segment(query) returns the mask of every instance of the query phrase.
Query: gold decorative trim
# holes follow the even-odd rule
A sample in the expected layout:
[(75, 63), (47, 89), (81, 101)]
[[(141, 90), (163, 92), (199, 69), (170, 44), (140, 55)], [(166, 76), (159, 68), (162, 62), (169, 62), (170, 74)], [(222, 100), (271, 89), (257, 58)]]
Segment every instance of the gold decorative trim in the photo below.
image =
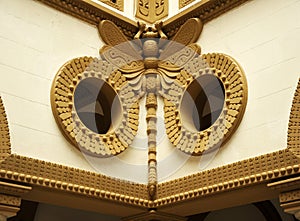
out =
[(125, 10), (124, 9), (124, 0), (114, 0), (116, 1), (108, 0), (99, 0), (102, 2), (121, 11)]
[(1, 163), (0, 178), (15, 181), (33, 186), (37, 186), (54, 189), (96, 198), (114, 201), (146, 208), (158, 208), (167, 206), (176, 203), (196, 199), (213, 194), (220, 193), (263, 183), (269, 182), (273, 180), (296, 174), (300, 174), (300, 159), (295, 156), (288, 150), (283, 150), (220, 167), (166, 182), (158, 184), (157, 191), (157, 198), (153, 201), (149, 199), (147, 185), (130, 182), (109, 177), (99, 174), (74, 168), (17, 155), (13, 154)]
[(158, 184), (158, 200), (154, 200), (155, 207), (159, 207), (182, 201), (190, 200), (209, 195), (231, 190), (231, 191), (242, 187), (248, 187), (255, 184), (270, 182), (272, 180), (291, 175), (300, 173), (300, 159), (294, 155), (288, 150), (282, 150), (241, 161), (231, 164), (205, 171), (177, 179), (167, 182)]
[[(282, 179), (291, 175), (295, 176), (300, 174), (299, 141), (298, 125), (299, 117), (299, 86), (298, 86), (292, 108), (289, 129), (288, 148), (286, 149), (252, 158), (209, 170), (166, 182), (157, 184), (156, 200), (149, 199), (148, 190), (147, 185), (130, 182), (109, 177), (95, 173), (13, 154), (8, 156), (4, 160), (0, 162), (0, 178), (7, 181), (12, 181), (46, 189), (53, 189), (94, 198), (101, 200), (108, 200), (125, 204), (132, 205), (143, 208), (161, 208), (172, 207), (174, 203), (177, 203), (194, 200), (214, 194), (237, 190), (246, 187), (254, 187), (259, 184), (267, 184), (275, 180)], [(78, 76), (83, 73), (83, 67), (87, 67), (91, 63), (91, 58), (80, 58), (71, 61), (64, 66), (60, 70), (62, 74), (55, 87), (54, 104), (57, 99), (65, 102), (65, 107), (61, 108), (63, 113), (69, 107), (70, 98), (73, 94), (68, 92), (74, 91), (75, 87), (69, 88), (62, 93), (58, 92), (58, 89), (65, 89), (64, 81), (70, 81), (74, 87), (78, 83), (76, 77), (73, 83), (74, 76)], [(201, 2), (202, 6), (193, 7), (188, 15), (183, 20), (189, 16), (198, 17), (202, 14), (205, 22), (220, 13), (246, 1), (230, 0), (222, 1), (211, 1)], [(65, 1), (55, 0), (46, 0), (57, 7), (70, 10), (77, 16), (82, 17), (82, 13), (76, 5), (85, 4), (89, 4), (87, 0), (79, 2), (72, 0), (67, 7)], [(178, 20), (174, 19), (166, 23), (165, 30), (169, 31), (168, 36), (174, 36), (177, 29), (175, 27), (171, 28), (171, 24), (175, 24)], [(112, 79), (120, 75), (115, 71), (108, 82), (116, 90), (126, 82), (121, 79), (120, 85), (116, 86), (116, 81)], [(207, 55), (203, 56), (213, 68), (216, 62), (218, 54), (211, 56), (214, 60), (208, 59)], [(219, 8), (212, 8), (213, 4), (217, 5), (223, 3), (226, 7), (222, 6)], [(199, 9), (202, 7), (208, 7), (209, 11), (203, 12)], [(228, 73), (234, 71), (234, 66), (229, 66)], [(87, 75), (82, 77), (92, 76), (92, 72), (86, 72)], [(127, 38), (133, 35), (135, 31), (130, 34), (126, 34)], [(8, 145), (0, 146), (5, 149)], [(100, 17), (94, 20), (99, 22)], [(93, 17), (89, 11), (88, 16)], [(119, 22), (118, 27), (122, 27)], [(149, 62), (149, 66), (153, 63)], [(216, 69), (215, 73), (219, 73)]]
[(179, 0), (179, 9), (180, 9), (190, 4), (196, 0)]
[(293, 152), (296, 156), (300, 157), (300, 77), (298, 83), (295, 93), (291, 110), (289, 123), (288, 132), (288, 142), (287, 140), (288, 145), (288, 149)]
[[(112, 22), (104, 21), (100, 23), (100, 34), (104, 40), (108, 45), (101, 49), (101, 55), (109, 62), (107, 63), (103, 60), (94, 60), (94, 62), (102, 62), (101, 65), (94, 65), (90, 64), (92, 72), (80, 70), (80, 57), (78, 61), (74, 60), (69, 64), (62, 66), (67, 70), (60, 70), (64, 79), (74, 85), (65, 91), (64, 99), (71, 98), (78, 81), (85, 77), (95, 76), (97, 73), (101, 72), (107, 82), (118, 92), (127, 79), (120, 80), (113, 79), (117, 76), (122, 76), (121, 73), (114, 75), (110, 78), (110, 73), (116, 73), (118, 68), (128, 79), (134, 79), (143, 74), (157, 74), (156, 68), (171, 79), (172, 88), (167, 86), (168, 82), (166, 79), (163, 87), (165, 93), (160, 94), (169, 101), (174, 101), (173, 97), (184, 91), (177, 90), (173, 80), (183, 87), (187, 87), (192, 80), (203, 74), (210, 74), (215, 76), (223, 83), (225, 92), (225, 110), (228, 115), (223, 117), (226, 126), (222, 132), (226, 132), (222, 139), (227, 139), (236, 128), (240, 121), (245, 109), (247, 97), (247, 87), (243, 72), (235, 60), (224, 54), (209, 54), (198, 56), (196, 52), (200, 51), (199, 47), (192, 43), (197, 40), (193, 35), (187, 37), (181, 36), (184, 32), (185, 26), (180, 29), (174, 38), (189, 46), (182, 49), (185, 55), (188, 55), (183, 65), (180, 58), (182, 51), (174, 54), (168, 48), (162, 53), (173, 54), (168, 59), (164, 60), (160, 63), (154, 55), (151, 59), (153, 60), (145, 59), (144, 64), (140, 62), (140, 58), (131, 50), (132, 57), (123, 55), (124, 47), (116, 48), (109, 47), (126, 41), (123, 35), (114, 26)], [(291, 152), (290, 150), (286, 149), (235, 163), (164, 183), (158, 184), (156, 189), (144, 198), (139, 198), (143, 201), (148, 203), (141, 205), (150, 208), (158, 208), (178, 202), (194, 199), (212, 194), (219, 193), (256, 184), (262, 184), (286, 176), (300, 173), (299, 168), (300, 159)], [(138, 40), (141, 36), (147, 37), (149, 35), (162, 38), (164, 36), (159, 26), (157, 26), (156, 32), (150, 31), (144, 31), (146, 27), (141, 25), (140, 30), (136, 35)], [(156, 157), (155, 147), (149, 150), (149, 163), (153, 162), (154, 164), (149, 164), (149, 168), (155, 169)], [(155, 177), (156, 171), (152, 169), (149, 173), (149, 184), (155, 187), (156, 183)], [(146, 103), (149, 105), (149, 116), (153, 117), (155, 113), (155, 101), (153, 104), (152, 100)], [(116, 38), (110, 38), (110, 33), (103, 27), (113, 27), (116, 31)], [(155, 91), (156, 85), (155, 81), (150, 80), (146, 85), (149, 83), (149, 92)], [(145, 54), (146, 58), (156, 52), (158, 48), (154, 50), (150, 50), (145, 47)], [(187, 26), (192, 26), (199, 23), (197, 19), (192, 19), (187, 22)], [(62, 81), (57, 79), (58, 85), (57, 92), (67, 86), (61, 87)], [(176, 132), (168, 131), (172, 143), (177, 139), (172, 140), (173, 136)], [(201, 32), (201, 28), (195, 25), (200, 29), (194, 32), (198, 37)], [(150, 131), (155, 130), (152, 120)], [(149, 142), (155, 144), (155, 139), (150, 138)], [(133, 45), (127, 44), (125, 49), (131, 48)], [(205, 150), (191, 153), (196, 154), (201, 153)], [(73, 75), (73, 78), (67, 78), (66, 75)], [(177, 91), (179, 93), (171, 93), (171, 90)], [(63, 95), (60, 91), (56, 97)], [(115, 64), (110, 68), (108, 63)], [(75, 80), (74, 76), (81, 76)], [(148, 45), (152, 42), (145, 41)], [(68, 104), (71, 100), (65, 100)], [(119, 85), (114, 84), (119, 81)], [(189, 65), (184, 66), (185, 62)], [(169, 108), (168, 103), (165, 107)], [(137, 88), (141, 88), (140, 84)], [(148, 133), (149, 137), (152, 133)]]
[(10, 155), (11, 151), (10, 137), (8, 124), (4, 107), (1, 97), (0, 98), (0, 161), (3, 160)]
[(8, 180), (15, 181), (33, 186), (41, 186), (39, 187), (54, 189), (96, 198), (116, 201), (141, 207), (147, 207), (149, 203), (146, 185), (125, 181), (99, 174), (53, 163), (52, 163), (13, 154), (0, 164), (0, 178)]
[[(196, 155), (200, 155), (207, 151), (222, 146), (235, 131), (238, 127), (245, 111), (247, 100), (247, 82), (243, 71), (236, 61), (227, 55), (215, 53), (211, 54), (205, 54), (196, 59), (191, 60), (176, 78), (176, 84), (185, 89), (184, 93), (177, 93), (177, 99), (173, 98), (170, 100), (164, 99), (165, 106), (164, 110), (165, 112), (166, 132), (170, 140), (174, 146), (186, 153)], [(184, 125), (181, 112), (176, 110), (181, 108), (182, 97), (189, 85), (200, 77), (210, 75), (212, 75), (219, 79), (223, 85), (225, 97), (224, 105), (219, 117), (210, 127), (202, 131), (192, 131)], [(172, 90), (180, 91), (180, 89), (175, 89), (175, 85)]]
[[(280, 205), (286, 213), (290, 213), (294, 215), (298, 219), (300, 219), (300, 174), (298, 176), (268, 184), (268, 188), (269, 187), (275, 190), (280, 191), (279, 197), (280, 201)], [(292, 152), (296, 157), (300, 158), (300, 78), (299, 78), (297, 87), (295, 92), (291, 110), (290, 114), (290, 118), (288, 128), (288, 150)]]
[[(54, 116), (61, 130), (65, 136), (73, 145), (86, 152), (100, 156), (112, 156), (120, 153), (126, 149), (131, 143), (138, 129), (139, 107), (135, 94), (127, 82), (125, 77), (118, 71), (114, 65), (109, 63), (104, 60), (94, 59), (90, 57), (81, 57), (72, 60), (63, 65), (57, 74), (53, 82), (51, 93), (51, 103)], [(75, 91), (80, 82), (89, 78), (100, 79), (108, 84), (115, 92), (121, 101), (123, 117), (119, 125), (114, 125), (113, 129), (104, 134), (99, 134), (91, 130), (86, 126), (83, 123), (77, 113), (75, 106)]]
[(44, 3), (60, 11), (64, 12), (82, 20), (96, 26), (103, 20), (109, 20), (114, 22), (121, 29), (128, 39), (132, 39), (134, 35), (137, 31), (137, 24), (133, 21), (108, 9), (108, 8), (102, 6), (90, 0), (80, 0), (82, 1), (76, 0), (37, 0)]
[[(199, 198), (209, 195), (237, 189), (243, 187), (247, 187), (261, 183), (268, 183), (275, 179), (283, 178), (291, 175), (300, 174), (300, 158), (288, 149), (271, 153), (209, 170), (171, 181), (158, 184), (157, 195), (157, 199), (153, 201), (148, 200), (147, 185), (140, 184), (119, 180), (95, 173), (85, 171), (48, 162), (16, 155), (11, 155), (7, 159), (1, 163), (0, 178), (15, 181), (45, 188), (52, 188), (83, 195), (95, 197), (101, 199), (106, 199), (132, 205), (149, 208), (158, 208), (167, 206), (176, 203)], [(294, 100), (298, 102), (299, 95), (297, 92)], [(295, 101), (292, 106), (298, 106)], [(292, 107), (292, 112), (295, 111)], [(299, 145), (294, 148), (299, 148)]]
[[(76, 0), (38, 0), (56, 9), (71, 15), (89, 23), (94, 25), (98, 25), (101, 21), (106, 19), (114, 22), (124, 33), (129, 39), (133, 39), (134, 35), (138, 30), (138, 27), (135, 21), (133, 21), (123, 16), (119, 15), (108, 9), (90, 0), (84, 0), (80, 1)], [(240, 5), (250, 0), (208, 0), (202, 1), (183, 11), (169, 19), (164, 22), (163, 30), (170, 40), (174, 36), (180, 26), (186, 21), (190, 18), (200, 18), (204, 24), (205, 23), (222, 14), (225, 13), (231, 9)]]
[(189, 19), (192, 18), (200, 18), (203, 23), (205, 23), (225, 13), (233, 8), (238, 6), (250, 0), (204, 0), (206, 1), (201, 1), (181, 12), (170, 18), (165, 21), (164, 22), (163, 31), (164, 31), (170, 40), (175, 35), (181, 25)]
[(269, 182), (268, 187), (275, 189), (280, 189), (284, 190), (288, 189), (292, 186), (298, 185), (300, 181), (299, 177), (284, 181), (279, 181), (272, 184), (272, 180), (286, 177), (292, 175), (300, 175), (300, 158), (298, 154), (300, 149), (299, 130), (299, 118), (300, 94), (299, 92), (300, 84), (299, 80), (295, 94), (290, 115), (290, 119), (288, 137), (288, 148), (286, 149), (252, 158), (198, 173), (178, 179), (163, 183), (158, 184), (158, 199), (154, 201), (155, 208), (156, 207), (164, 206), (176, 202), (194, 199), (204, 196), (248, 186), (256, 184)]

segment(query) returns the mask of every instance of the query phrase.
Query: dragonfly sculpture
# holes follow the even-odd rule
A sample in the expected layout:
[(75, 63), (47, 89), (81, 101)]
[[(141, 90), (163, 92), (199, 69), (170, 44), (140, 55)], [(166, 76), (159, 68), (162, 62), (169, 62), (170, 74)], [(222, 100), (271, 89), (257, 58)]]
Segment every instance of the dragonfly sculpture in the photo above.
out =
[[(191, 18), (182, 25), (172, 39), (168, 40), (162, 29), (162, 22), (156, 23), (153, 27), (148, 27), (144, 24), (138, 23), (138, 31), (133, 40), (129, 41), (119, 28), (112, 21), (104, 20), (99, 25), (99, 33), (106, 45), (100, 49), (101, 58), (78, 58), (66, 63), (59, 71), (52, 87), (52, 108), (57, 121), (68, 140), (83, 151), (96, 156), (113, 156), (120, 153), (129, 147), (137, 133), (139, 122), (139, 109), (141, 98), (146, 97), (146, 113), (148, 144), (148, 189), (150, 198), (155, 199), (157, 180), (157, 143), (156, 139), (157, 129), (157, 118), (158, 96), (162, 97), (164, 104), (164, 115), (166, 132), (171, 143), (180, 150), (191, 155), (200, 155), (216, 147), (230, 136), (239, 123), (243, 114), (247, 97), (246, 82), (240, 67), (233, 59), (226, 55), (217, 53), (202, 55), (200, 47), (195, 43), (199, 37), (203, 27), (202, 22), (197, 18)], [(209, 76), (217, 78), (220, 84), (221, 98), (224, 102), (217, 109), (218, 117), (205, 129), (194, 130), (185, 125), (179, 109), (185, 105), (183, 99), (189, 87), (202, 76)], [(100, 133), (87, 127), (80, 115), (80, 110), (87, 110), (90, 106), (78, 107), (80, 97), (88, 97), (88, 93), (78, 96), (80, 87), (86, 79), (96, 82), (98, 78), (102, 82), (94, 87), (105, 86), (108, 94), (102, 93), (95, 98), (100, 103), (105, 97), (109, 100), (118, 100), (122, 116), (120, 121), (110, 129)], [(102, 114), (101, 105), (97, 103), (94, 112)], [(105, 103), (112, 108), (113, 103), (109, 101)], [(207, 87), (212, 87), (208, 83)]]
[[(202, 29), (202, 24), (200, 19), (195, 18), (189, 20), (182, 26), (174, 37), (172, 41), (168, 41), (166, 36), (162, 30), (162, 22), (156, 23), (154, 27), (148, 27), (144, 24), (138, 23), (139, 29), (134, 41), (129, 42), (116, 25), (110, 21), (102, 21), (99, 26), (100, 35), (104, 41), (109, 46), (105, 46), (100, 52), (104, 59), (117, 66), (128, 81), (141, 82), (142, 90), (141, 96), (146, 95), (146, 103), (147, 113), (146, 117), (147, 123), (148, 145), (149, 191), (151, 198), (154, 198), (157, 179), (156, 176), (156, 138), (157, 130), (156, 126), (157, 94), (163, 97), (167, 100), (172, 101), (172, 96), (177, 97), (176, 88), (172, 87), (175, 79), (188, 61), (200, 54), (200, 47), (194, 43), (198, 38)], [(127, 58), (125, 63), (117, 59), (115, 55), (121, 56), (123, 58)], [(110, 38), (113, 31), (115, 38)]]

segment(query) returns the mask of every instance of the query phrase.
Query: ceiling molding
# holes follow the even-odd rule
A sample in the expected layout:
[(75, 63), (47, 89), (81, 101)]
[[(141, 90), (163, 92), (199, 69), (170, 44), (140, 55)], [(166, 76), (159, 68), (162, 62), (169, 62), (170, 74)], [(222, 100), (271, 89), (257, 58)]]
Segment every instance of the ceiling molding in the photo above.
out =
[(191, 18), (200, 18), (203, 23), (205, 23), (225, 13), (233, 8), (234, 8), (250, 0), (203, 0), (199, 2), (184, 10), (172, 17), (164, 21), (163, 30), (164, 32), (168, 37), (170, 39), (174, 36), (182, 24)]
[[(60, 11), (64, 12), (82, 20), (89, 23), (93, 25), (98, 25), (101, 20), (109, 20), (114, 22), (123, 32), (129, 39), (133, 39), (134, 36), (138, 30), (138, 27), (136, 21), (134, 21), (105, 7), (90, 0), (36, 0), (46, 4)], [(190, 18), (196, 17), (201, 19), (203, 23), (207, 22), (230, 10), (235, 7), (236, 7), (250, 0), (202, 0), (165, 21), (163, 27), (163, 31), (165, 32), (169, 39), (173, 37), (178, 30), (181, 25)]]
[(108, 20), (112, 21), (121, 29), (128, 39), (132, 39), (138, 30), (136, 22), (131, 20), (126, 17), (119, 14), (105, 7), (90, 0), (37, 0), (58, 10), (71, 15), (79, 19), (89, 23), (96, 26), (103, 20)]

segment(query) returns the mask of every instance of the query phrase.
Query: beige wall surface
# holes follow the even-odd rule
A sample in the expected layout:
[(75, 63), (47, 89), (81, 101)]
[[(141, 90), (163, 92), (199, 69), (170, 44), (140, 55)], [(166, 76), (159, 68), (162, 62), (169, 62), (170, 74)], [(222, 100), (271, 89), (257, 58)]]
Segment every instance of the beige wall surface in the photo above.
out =
[[(96, 28), (77, 19), (32, 0), (18, 0), (10, 1), (0, 0), (0, 92), (6, 108), (11, 134), (12, 152), (18, 154), (61, 164), (98, 172), (117, 177), (144, 183), (147, 183), (147, 140), (144, 105), (146, 101), (141, 101), (140, 125), (138, 133), (131, 147), (116, 157), (104, 159), (96, 159), (85, 156), (66, 141), (60, 132), (52, 115), (50, 100), (50, 90), (53, 78), (60, 67), (67, 61), (75, 57), (86, 56), (98, 57), (98, 50), (102, 44)], [(205, 24), (203, 31), (198, 42), (202, 48), (202, 53), (218, 52), (227, 54), (235, 58), (243, 68), (248, 82), (249, 95), (246, 112), (239, 128), (228, 143), (218, 151), (204, 157), (190, 157), (174, 149), (165, 134), (163, 112), (163, 103), (159, 100), (158, 115), (158, 174), (159, 182), (223, 165), (285, 148), (286, 146), (288, 120), (291, 103), (299, 75), (298, 65), (300, 61), (298, 39), (300, 39), (300, 2), (295, 0), (253, 0)], [(174, 3), (170, 4), (171, 14), (176, 14)], [(128, 10), (128, 14), (133, 13), (133, 8)]]
[(12, 152), (27, 156), (78, 167), (86, 169), (91, 169), (79, 152), (69, 145), (61, 134), (53, 118), (50, 103), (50, 90), (53, 79), (58, 69), (67, 61), (73, 58), (83, 56), (97, 56), (99, 47), (102, 43), (98, 36), (96, 28), (70, 16), (66, 15), (38, 2), (29, 0), (16, 0), (10, 1), (0, 0), (0, 75), (0, 92), (6, 107), (11, 135)]

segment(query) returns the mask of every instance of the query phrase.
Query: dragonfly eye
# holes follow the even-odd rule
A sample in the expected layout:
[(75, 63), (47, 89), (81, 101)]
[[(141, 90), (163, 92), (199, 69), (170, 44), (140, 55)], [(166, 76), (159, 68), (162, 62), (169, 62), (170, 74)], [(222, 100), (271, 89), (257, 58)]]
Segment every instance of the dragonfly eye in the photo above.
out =
[(213, 75), (202, 75), (193, 81), (188, 87), (183, 97), (181, 105), (182, 121), (186, 127), (196, 132), (202, 131), (210, 127), (217, 120), (221, 113), (223, 109), (225, 97), (224, 87), (222, 82), (218, 78)]
[(79, 83), (76, 88), (74, 95), (74, 104), (79, 118), (86, 127), (92, 131), (98, 134), (105, 134), (110, 131), (110, 129), (120, 121), (121, 112), (121, 105), (117, 95), (113, 88), (106, 83), (102, 80), (97, 78), (86, 78)]

